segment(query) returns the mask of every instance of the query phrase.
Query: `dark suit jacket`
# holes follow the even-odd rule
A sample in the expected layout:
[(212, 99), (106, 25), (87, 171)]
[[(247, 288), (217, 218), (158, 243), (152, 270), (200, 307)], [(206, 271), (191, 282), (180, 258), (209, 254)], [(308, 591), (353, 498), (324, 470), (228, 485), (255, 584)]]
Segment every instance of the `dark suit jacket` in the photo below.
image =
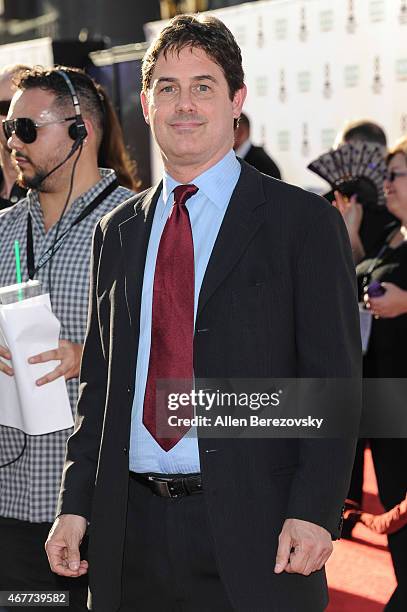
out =
[[(361, 358), (354, 269), (346, 230), (338, 212), (320, 197), (262, 175), (243, 162), (241, 176), (235, 188), (210, 259), (200, 293), (194, 340), (194, 369), (197, 377), (344, 377), (360, 375)], [(83, 357), (76, 433), (70, 438), (58, 512), (78, 514), (90, 519), (90, 587), (96, 612), (115, 612), (120, 603), (120, 580), (128, 486), (128, 449), (139, 331), (140, 305), (145, 259), (153, 215), (161, 186), (133, 197), (101, 220), (95, 231), (90, 316)], [(245, 439), (216, 440), (200, 438), (199, 446), (206, 501), (219, 570), (235, 609), (241, 612), (266, 611), (293, 612), (322, 610), (327, 602), (325, 570), (305, 576), (273, 573), (278, 534), (286, 517), (295, 517), (322, 525), (337, 537), (354, 454), (354, 444), (351, 440)]]
[(271, 157), (267, 154), (263, 147), (252, 145), (244, 158), (245, 161), (261, 172), (277, 179), (281, 179), (281, 175), (280, 171), (278, 167)]

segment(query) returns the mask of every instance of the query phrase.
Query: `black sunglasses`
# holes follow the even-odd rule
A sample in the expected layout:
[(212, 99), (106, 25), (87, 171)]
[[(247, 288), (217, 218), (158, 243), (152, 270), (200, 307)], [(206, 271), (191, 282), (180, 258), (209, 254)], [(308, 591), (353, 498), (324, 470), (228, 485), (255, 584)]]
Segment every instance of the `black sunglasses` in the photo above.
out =
[(385, 175), (385, 180), (389, 181), (390, 182), (394, 182), (396, 178), (400, 177), (407, 176), (407, 172), (401, 171), (393, 171), (395, 170), (388, 172)]
[(37, 139), (37, 129), (50, 125), (63, 123), (67, 121), (71, 121), (76, 119), (76, 117), (70, 117), (40, 124), (29, 118), (25, 118), (7, 119), (2, 121), (3, 129), (7, 141), (14, 133), (20, 141), (26, 144), (31, 144)]
[(0, 100), (0, 115), (5, 116), (7, 116), (11, 102), (11, 100)]

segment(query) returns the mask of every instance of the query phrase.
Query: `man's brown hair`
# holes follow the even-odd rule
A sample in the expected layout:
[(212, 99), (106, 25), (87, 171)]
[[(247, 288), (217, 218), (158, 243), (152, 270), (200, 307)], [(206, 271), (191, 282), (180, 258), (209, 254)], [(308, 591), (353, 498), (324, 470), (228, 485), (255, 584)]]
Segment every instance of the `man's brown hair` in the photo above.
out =
[(151, 85), (152, 76), (157, 60), (162, 52), (165, 58), (169, 52), (179, 54), (181, 50), (188, 47), (201, 49), (217, 64), (221, 67), (228, 84), (230, 98), (232, 101), (236, 92), (244, 86), (244, 75), (240, 48), (230, 30), (218, 19), (210, 15), (180, 15), (173, 18), (152, 43), (147, 51), (142, 63), (143, 90), (147, 92)]

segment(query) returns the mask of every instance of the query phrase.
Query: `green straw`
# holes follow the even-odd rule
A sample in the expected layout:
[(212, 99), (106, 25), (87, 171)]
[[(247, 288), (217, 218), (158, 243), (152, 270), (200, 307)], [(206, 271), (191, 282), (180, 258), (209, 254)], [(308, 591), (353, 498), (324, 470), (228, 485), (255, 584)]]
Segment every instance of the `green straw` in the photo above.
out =
[[(16, 267), (16, 276), (17, 284), (22, 284), (21, 267), (20, 252), (19, 241), (15, 239), (14, 246), (15, 255)], [(21, 301), (23, 300), (23, 293), (22, 288), (18, 288), (18, 300)]]

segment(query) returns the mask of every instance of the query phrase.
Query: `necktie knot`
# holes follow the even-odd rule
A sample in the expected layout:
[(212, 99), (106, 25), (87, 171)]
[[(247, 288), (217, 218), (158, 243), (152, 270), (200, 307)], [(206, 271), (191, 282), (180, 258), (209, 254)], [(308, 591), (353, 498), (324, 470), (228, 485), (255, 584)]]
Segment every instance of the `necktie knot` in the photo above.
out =
[(184, 185), (180, 185), (174, 188), (173, 193), (174, 191), (174, 204), (178, 205), (179, 207), (183, 207), (188, 199), (194, 195), (198, 191), (198, 187), (192, 184), (188, 184)]

